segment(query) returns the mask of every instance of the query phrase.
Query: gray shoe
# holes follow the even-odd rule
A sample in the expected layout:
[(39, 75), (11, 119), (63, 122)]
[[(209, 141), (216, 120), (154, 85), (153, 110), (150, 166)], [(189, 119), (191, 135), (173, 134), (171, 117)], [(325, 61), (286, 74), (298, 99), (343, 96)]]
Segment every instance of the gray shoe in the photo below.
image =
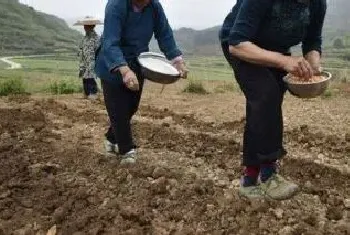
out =
[(260, 185), (245, 187), (244, 187), (241, 185), (239, 189), (239, 193), (240, 195), (249, 199), (263, 199), (265, 197), (265, 193), (262, 189)]
[(130, 150), (129, 152), (122, 156), (121, 163), (122, 165), (126, 165), (135, 164), (137, 159), (137, 157), (135, 149)]
[(298, 193), (299, 189), (298, 185), (295, 184), (285, 179), (281, 176), (278, 174), (273, 174), (267, 181), (263, 183), (261, 183), (261, 188), (264, 192), (266, 196), (275, 200), (286, 200), (291, 198)]
[(117, 153), (118, 151), (118, 145), (116, 144), (114, 144), (107, 140), (104, 141), (105, 150), (106, 152), (111, 154), (112, 153)]
[(92, 94), (87, 97), (89, 100), (97, 100), (98, 98), (98, 96), (96, 94)]

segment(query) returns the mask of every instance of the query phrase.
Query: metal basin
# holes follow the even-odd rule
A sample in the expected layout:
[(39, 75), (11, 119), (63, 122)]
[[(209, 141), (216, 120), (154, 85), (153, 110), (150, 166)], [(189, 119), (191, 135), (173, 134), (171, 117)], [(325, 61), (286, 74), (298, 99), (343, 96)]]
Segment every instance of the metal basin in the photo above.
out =
[(285, 76), (283, 79), (285, 83), (286, 83), (291, 94), (300, 98), (313, 98), (317, 97), (321, 95), (325, 92), (329, 85), (331, 78), (332, 78), (332, 74), (328, 72), (321, 72), (320, 76), (324, 77), (324, 80), (323, 80), (319, 82), (301, 83), (296, 83), (291, 81), (290, 79), (290, 75)]
[(142, 53), (138, 58), (138, 60), (141, 66), (142, 76), (143, 74), (144, 78), (156, 83), (165, 84), (171, 84), (176, 82), (181, 78), (180, 74), (162, 54), (151, 52), (145, 52), (147, 53)]

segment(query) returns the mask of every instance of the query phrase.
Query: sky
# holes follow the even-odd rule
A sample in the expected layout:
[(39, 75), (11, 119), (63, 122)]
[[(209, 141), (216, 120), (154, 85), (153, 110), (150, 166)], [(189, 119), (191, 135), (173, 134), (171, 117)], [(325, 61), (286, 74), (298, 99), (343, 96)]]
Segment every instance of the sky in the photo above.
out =
[[(160, 0), (164, 8), (172, 28), (189, 27), (196, 29), (203, 29), (222, 24), (224, 19), (235, 3), (235, 0)], [(104, 15), (104, 10), (107, 0), (20, 0), (20, 2), (31, 6), (40, 11), (58, 16), (65, 19), (74, 19), (88, 15), (94, 16), (103, 19)]]

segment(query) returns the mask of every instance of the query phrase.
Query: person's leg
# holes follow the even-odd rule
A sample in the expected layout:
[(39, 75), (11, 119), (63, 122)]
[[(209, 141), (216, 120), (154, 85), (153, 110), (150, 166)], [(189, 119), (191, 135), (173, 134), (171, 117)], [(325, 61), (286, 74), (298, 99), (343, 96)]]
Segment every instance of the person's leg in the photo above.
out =
[(104, 143), (105, 151), (108, 153), (112, 153), (110, 154), (117, 153), (118, 151), (118, 147), (112, 127), (111, 125), (108, 129), (107, 134), (106, 132), (105, 137)]
[(88, 98), (87, 97), (89, 94), (88, 80), (84, 78), (82, 79), (83, 83), (83, 92), (84, 98)]
[(107, 139), (113, 143), (113, 142), (117, 143), (119, 150), (119, 154), (123, 155), (135, 148), (135, 144), (133, 142), (130, 123), (130, 115), (134, 93), (129, 90), (122, 84), (113, 83), (109, 81), (101, 80), (106, 108), (109, 116), (111, 126), (106, 134)]
[[(239, 190), (240, 194), (249, 198), (260, 198), (264, 197), (264, 193), (258, 185), (258, 179), (260, 171), (260, 163), (257, 159), (255, 155), (248, 154), (251, 152), (250, 148), (252, 147), (251, 140), (249, 132), (249, 126), (251, 118), (252, 113), (250, 107), (247, 100), (246, 109), (246, 122), (243, 140), (243, 159), (244, 171), (242, 179), (241, 186)], [(236, 72), (237, 68), (240, 64), (240, 60), (237, 59), (231, 56), (229, 52), (229, 47), (227, 43), (222, 44), (222, 48), (224, 55), (226, 59), (233, 69), (237, 80), (237, 76)], [(245, 86), (239, 82), (238, 82), (242, 91), (246, 93), (247, 91)], [(249, 164), (246, 163), (249, 161)]]
[(244, 137), (244, 153), (243, 166), (258, 166), (265, 162), (274, 161), (282, 158), (285, 153), (282, 144), (283, 129), (282, 104), (285, 91), (281, 85), (278, 78), (273, 70), (238, 60), (230, 56), (227, 48), (224, 52), (234, 70), (235, 76), (246, 98), (246, 123)]
[[(249, 197), (253, 197), (261, 193), (255, 187), (261, 166), (265, 169), (275, 169), (266, 165), (273, 166), (274, 162), (284, 156), (285, 152), (282, 146), (283, 123), (282, 112), (282, 103), (285, 91), (283, 82), (278, 74), (283, 73), (235, 59), (229, 54), (228, 45), (223, 45), (223, 50), (227, 59), (234, 70), (235, 76), (246, 98), (246, 123), (244, 137), (243, 164), (246, 168), (242, 186), (249, 189), (242, 189), (242, 192)], [(277, 199), (286, 197), (296, 190), (295, 185), (285, 181), (278, 181), (278, 190), (270, 194)], [(266, 182), (277, 173), (272, 171), (270, 175), (265, 178)], [(268, 195), (271, 187), (265, 187), (265, 191)]]
[[(277, 133), (276, 140), (276, 144), (278, 147), (279, 145), (283, 155), (287, 154), (283, 147), (283, 121), (282, 106), (284, 94), (286, 92), (287, 88), (284, 82), (283, 81), (283, 77), (287, 74), (284, 72), (275, 70), (271, 70), (276, 78), (277, 84), (279, 85), (281, 92), (280, 102), (279, 106), (281, 107), (276, 114), (278, 115), (278, 123), (276, 123)], [(272, 175), (277, 173), (278, 163), (277, 165), (276, 160), (268, 160), (263, 162), (261, 165), (260, 178), (262, 182), (266, 182)]]
[(105, 135), (106, 141), (107, 139), (110, 143), (114, 144), (118, 144), (117, 143), (114, 133), (112, 126), (111, 125), (108, 129), (108, 130)]
[(98, 91), (97, 83), (95, 79), (93, 78), (91, 78), (90, 85), (90, 94), (92, 95), (96, 95)]
[(96, 82), (94, 78), (88, 78), (86, 79), (85, 79), (87, 84), (88, 96), (88, 98), (93, 99), (93, 100), (97, 98), (97, 86)]
[[(133, 70), (137, 77), (139, 82), (139, 90), (137, 91), (130, 91), (130, 102), (129, 111), (128, 116), (129, 114), (129, 120), (131, 120), (133, 116), (138, 110), (143, 89), (144, 81), (144, 79), (141, 73), (141, 69), (137, 61), (131, 61), (133, 62), (129, 62), (129, 67)], [(130, 164), (135, 163), (137, 157), (136, 152), (136, 147), (137, 147), (134, 143), (134, 148), (133, 148), (123, 156), (123, 158), (121, 162), (123, 164)], [(132, 136), (132, 128), (130, 127), (131, 138)]]

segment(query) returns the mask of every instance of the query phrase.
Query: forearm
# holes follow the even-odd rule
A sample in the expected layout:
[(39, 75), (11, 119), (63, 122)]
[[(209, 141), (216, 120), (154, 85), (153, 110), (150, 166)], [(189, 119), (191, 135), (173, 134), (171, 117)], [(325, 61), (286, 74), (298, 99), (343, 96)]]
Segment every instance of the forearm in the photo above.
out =
[(250, 42), (243, 42), (235, 46), (230, 46), (230, 53), (234, 56), (238, 58), (247, 62), (264, 66), (271, 67), (279, 68), (283, 68), (283, 60), (284, 62), (286, 56), (280, 53), (267, 50), (261, 48), (254, 44)]

